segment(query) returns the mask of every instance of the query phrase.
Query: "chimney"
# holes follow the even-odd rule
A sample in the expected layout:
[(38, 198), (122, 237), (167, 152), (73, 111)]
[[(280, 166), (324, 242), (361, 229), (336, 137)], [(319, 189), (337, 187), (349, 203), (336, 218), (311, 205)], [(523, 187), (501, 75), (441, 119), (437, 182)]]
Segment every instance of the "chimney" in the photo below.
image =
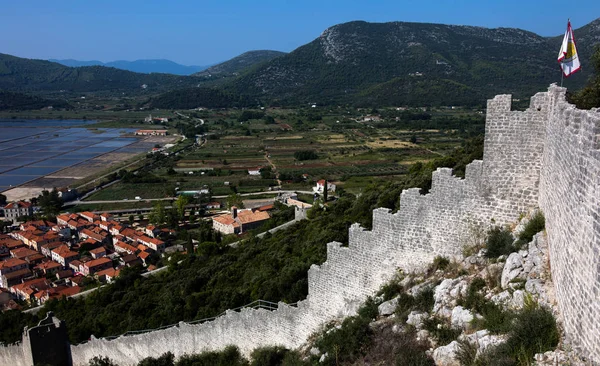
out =
[(232, 206), (231, 209), (232, 218), (234, 219), (237, 218), (237, 208), (236, 206)]

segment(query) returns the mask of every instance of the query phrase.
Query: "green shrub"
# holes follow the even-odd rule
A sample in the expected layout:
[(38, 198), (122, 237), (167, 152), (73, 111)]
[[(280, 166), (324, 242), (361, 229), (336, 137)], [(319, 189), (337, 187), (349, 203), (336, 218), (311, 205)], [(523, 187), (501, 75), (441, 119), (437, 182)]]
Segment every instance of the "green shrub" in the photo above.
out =
[(488, 238), (486, 242), (486, 258), (496, 258), (502, 255), (507, 255), (515, 251), (516, 249), (513, 245), (514, 239), (510, 231), (500, 227), (494, 227), (490, 229), (488, 234)]
[(101, 356), (96, 356), (89, 360), (89, 366), (117, 366), (110, 358)]
[(256, 348), (251, 354), (251, 366), (278, 366), (282, 364), (285, 357), (289, 350), (285, 348), (277, 346), (272, 347)]
[(429, 273), (433, 273), (437, 271), (438, 270), (442, 270), (442, 271), (446, 269), (450, 263), (450, 260), (444, 257), (440, 256), (436, 256), (433, 261), (428, 270)]
[(460, 329), (453, 328), (448, 322), (436, 316), (425, 319), (423, 325), (425, 330), (427, 330), (434, 339), (438, 342), (439, 346), (443, 346), (448, 344), (457, 339), (461, 333)]
[(358, 316), (367, 320), (371, 320), (376, 318), (379, 314), (378, 307), (380, 303), (376, 301), (371, 297), (369, 296), (363, 305), (359, 308), (358, 312)]
[(184, 355), (176, 362), (176, 366), (247, 366), (248, 362), (242, 356), (237, 347), (233, 346), (228, 346), (223, 351), (217, 352), (207, 352), (195, 355)]
[(341, 362), (351, 361), (364, 354), (371, 342), (372, 331), (369, 326), (370, 320), (356, 316), (347, 318), (344, 320), (340, 328), (333, 328), (327, 331), (317, 340), (316, 345), (319, 350), (324, 353), (328, 353), (329, 356), (325, 359), (324, 365), (335, 365)]
[(458, 340), (458, 349), (456, 353), (456, 358), (459, 362), (461, 366), (475, 366), (476, 364), (477, 346), (468, 341), (464, 340)]
[(426, 287), (419, 292), (414, 298), (414, 302), (413, 309), (424, 312), (429, 312), (432, 310), (435, 303), (434, 294), (434, 289), (431, 287)]
[(518, 246), (522, 246), (532, 241), (534, 235), (541, 231), (545, 230), (545, 217), (541, 211), (537, 211), (531, 218), (525, 226), (523, 230), (519, 235), (517, 243)]
[(476, 326), (480, 327), (480, 328), (489, 330), (493, 334), (500, 334), (508, 332), (511, 328), (512, 321), (514, 318), (514, 313), (509, 310), (505, 310), (500, 306), (490, 301), (486, 301), (481, 307), (480, 313), (484, 318), (475, 322)]
[(403, 292), (398, 298), (397, 305), (395, 311), (396, 316), (404, 323), (407, 319), (408, 315), (412, 310), (415, 301), (414, 297), (411, 296)]
[(387, 301), (391, 299), (399, 294), (403, 292), (404, 289), (402, 285), (400, 285), (400, 279), (395, 279), (383, 285), (377, 293), (376, 296), (378, 297), (382, 297), (383, 301)]
[(430, 346), (425, 342), (417, 341), (416, 336), (413, 332), (406, 332), (400, 337), (395, 358), (395, 364), (398, 366), (403, 366), (407, 365), (414, 366), (434, 366), (435, 364), (433, 360), (426, 352)]
[(481, 312), (486, 301), (483, 295), (480, 291), (487, 285), (484, 279), (477, 277), (470, 283), (467, 289), (467, 293), (465, 297), (458, 300), (458, 304), (466, 308), (480, 313)]
[(138, 363), (138, 366), (174, 366), (174, 354), (170, 352), (167, 352), (157, 358), (149, 357), (145, 358)]
[(506, 343), (506, 347), (512, 350), (514, 356), (518, 359), (525, 359), (531, 361), (536, 353), (542, 353), (553, 349), (557, 346), (559, 339), (559, 332), (557, 327), (555, 318), (549, 310), (541, 307), (530, 309), (525, 309), (516, 316), (515, 320)]

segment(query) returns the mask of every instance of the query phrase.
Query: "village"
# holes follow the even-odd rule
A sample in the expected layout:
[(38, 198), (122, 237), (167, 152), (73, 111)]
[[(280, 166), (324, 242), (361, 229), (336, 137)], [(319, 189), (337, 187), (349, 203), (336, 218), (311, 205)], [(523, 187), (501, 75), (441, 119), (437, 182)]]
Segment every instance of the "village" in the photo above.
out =
[[(172, 245), (177, 235), (176, 230), (151, 224), (141, 220), (137, 221), (108, 213), (83, 212), (58, 214), (53, 222), (42, 219), (19, 222), (24, 218), (30, 218), (39, 213), (39, 208), (26, 201), (7, 203), (2, 209), (5, 222), (13, 224), (6, 233), (0, 233), (0, 309), (5, 310), (15, 309), (20, 310), (44, 304), (48, 300), (73, 296), (100, 285), (113, 282), (124, 267), (136, 267), (144, 272), (151, 272), (157, 269), (156, 265), (160, 258), (176, 252), (188, 253), (181, 245)], [(226, 211), (222, 211), (222, 202), (214, 201), (203, 204), (203, 208), (209, 212), (204, 219), (210, 221), (215, 232), (240, 238), (251, 230), (258, 229), (271, 218), (271, 213), (275, 208), (274, 201), (296, 209), (296, 219), (304, 217), (305, 213), (313, 205), (299, 200), (297, 194), (280, 191), (271, 203), (245, 209), (232, 206)], [(335, 191), (335, 185), (331, 184), (326, 188), (325, 180), (319, 180), (313, 190), (316, 198), (325, 190)]]

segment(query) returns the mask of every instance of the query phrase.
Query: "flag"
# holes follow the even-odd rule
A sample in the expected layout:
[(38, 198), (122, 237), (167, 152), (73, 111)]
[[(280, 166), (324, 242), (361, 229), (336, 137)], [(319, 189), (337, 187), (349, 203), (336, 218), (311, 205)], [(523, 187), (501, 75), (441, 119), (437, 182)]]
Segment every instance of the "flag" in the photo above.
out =
[(558, 57), (558, 61), (565, 77), (567, 77), (581, 69), (581, 65), (578, 56), (572, 29), (569, 21), (564, 37), (563, 41)]

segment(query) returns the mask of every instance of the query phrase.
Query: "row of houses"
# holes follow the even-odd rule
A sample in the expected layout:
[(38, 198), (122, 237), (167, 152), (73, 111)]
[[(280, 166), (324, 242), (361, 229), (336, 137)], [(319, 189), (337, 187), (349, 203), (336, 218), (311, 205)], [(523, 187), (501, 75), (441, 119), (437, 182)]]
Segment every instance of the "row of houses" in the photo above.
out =
[(83, 212), (78, 214), (70, 213), (59, 215), (54, 223), (43, 220), (31, 221), (21, 224), (19, 229), (6, 234), (0, 234), (0, 293), (9, 293), (19, 299), (31, 302), (42, 303), (53, 297), (71, 296), (76, 293), (93, 278), (103, 282), (111, 282), (119, 273), (122, 267), (127, 266), (144, 265), (149, 270), (155, 268), (149, 262), (150, 256), (163, 254), (167, 245), (158, 237), (169, 232), (152, 226), (132, 228), (113, 219), (111, 215), (105, 213), (100, 215), (90, 212)]

